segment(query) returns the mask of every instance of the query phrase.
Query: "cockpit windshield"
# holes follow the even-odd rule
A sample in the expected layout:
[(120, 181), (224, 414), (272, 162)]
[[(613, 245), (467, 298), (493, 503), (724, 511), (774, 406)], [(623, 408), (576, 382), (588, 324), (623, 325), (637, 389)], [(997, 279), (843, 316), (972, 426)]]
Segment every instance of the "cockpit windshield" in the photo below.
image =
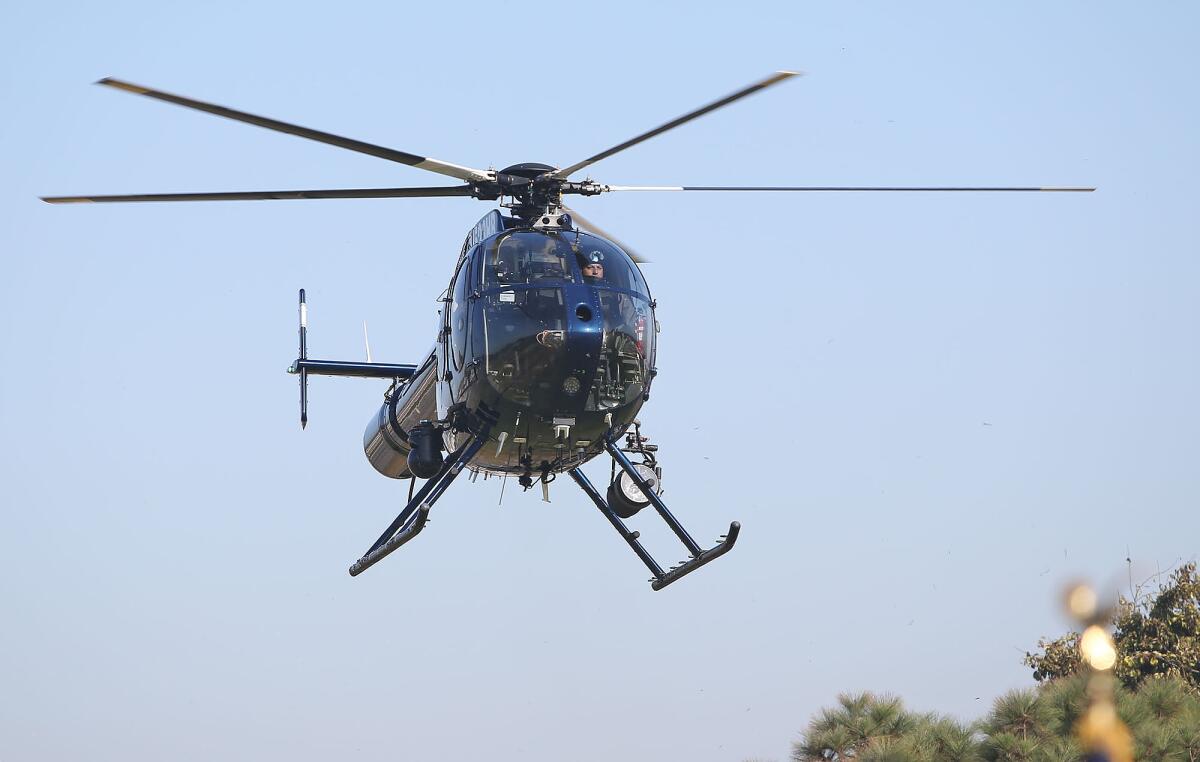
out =
[(637, 266), (624, 252), (601, 237), (574, 230), (534, 231), (524, 230), (500, 234), (479, 251), (482, 266), (477, 269), (479, 331), (486, 376), (493, 386), (511, 400), (539, 409), (572, 410), (606, 410), (629, 405), (644, 395), (652, 372), (655, 324), (649, 292)]
[(575, 282), (573, 261), (574, 257), (570, 240), (575, 236), (559, 233), (516, 232), (496, 239), (487, 252), (483, 272), (483, 286), (488, 287), (519, 284), (530, 284), (546, 281)]
[(586, 233), (574, 231), (551, 231), (543, 232), (521, 231), (498, 237), (486, 250), (481, 275), (483, 289), (524, 284), (535, 285), (548, 281), (575, 283), (625, 290), (648, 301), (649, 294), (644, 278), (629, 256), (605, 239)]

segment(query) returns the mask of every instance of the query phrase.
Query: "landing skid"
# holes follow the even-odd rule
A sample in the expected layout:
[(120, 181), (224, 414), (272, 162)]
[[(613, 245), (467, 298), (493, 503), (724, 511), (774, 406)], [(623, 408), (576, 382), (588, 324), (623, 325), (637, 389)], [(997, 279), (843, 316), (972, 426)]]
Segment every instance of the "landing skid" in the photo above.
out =
[(672, 514), (654, 491), (642, 478), (628, 458), (612, 440), (605, 440), (606, 449), (616, 462), (635, 483), (654, 507), (660, 516), (689, 551), (690, 558), (664, 572), (662, 568), (641, 544), (638, 531), (630, 531), (578, 467), (567, 472), (591, 499), (652, 573), (651, 588), (656, 591), (661, 589), (730, 551), (733, 547), (740, 531), (740, 522), (731, 522), (727, 535), (722, 535), (714, 547), (706, 550), (701, 548)]
[(481, 448), (486, 440), (486, 434), (479, 436), (474, 436), (446, 458), (440, 470), (422, 486), (392, 523), (359, 560), (350, 567), (349, 574), (355, 577), (415, 537), (423, 530), (432, 507), (463, 469)]
[[(609, 439), (604, 445), (614, 460), (630, 477), (653, 505), (660, 516), (689, 551), (689, 559), (665, 571), (639, 542), (639, 532), (629, 530), (578, 467), (567, 472), (591, 499), (652, 573), (651, 587), (654, 591), (661, 589), (730, 551), (733, 547), (740, 531), (740, 522), (732, 522), (727, 533), (710, 549), (701, 549), (653, 490), (642, 478), (625, 454)], [(349, 570), (350, 576), (357, 576), (417, 536), (426, 525), (431, 508), (484, 444), (487, 437), (485, 433), (473, 437), (448, 456), (439, 471), (422, 486), (390, 525), (364, 554)]]

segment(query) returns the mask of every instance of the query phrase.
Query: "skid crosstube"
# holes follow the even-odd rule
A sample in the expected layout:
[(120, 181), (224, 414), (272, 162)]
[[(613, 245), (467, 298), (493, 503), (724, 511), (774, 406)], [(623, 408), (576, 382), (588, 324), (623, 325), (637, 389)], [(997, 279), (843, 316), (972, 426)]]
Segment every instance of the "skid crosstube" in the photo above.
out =
[(350, 567), (349, 574), (355, 577), (418, 535), (427, 523), (431, 508), (483, 445), (487, 438), (485, 433), (473, 437), (446, 458), (440, 470), (422, 486), (392, 523), (360, 559)]
[(659, 590), (727, 553), (733, 548), (740, 531), (740, 522), (731, 522), (727, 535), (722, 535), (715, 546), (706, 550), (701, 548), (638, 473), (628, 458), (611, 439), (607, 439), (604, 446), (617, 463), (638, 486), (665, 522), (690, 552), (689, 559), (665, 571), (641, 544), (638, 532), (629, 530), (578, 467), (567, 472), (597, 506), (635, 553), (654, 575), (651, 584), (652, 590)]

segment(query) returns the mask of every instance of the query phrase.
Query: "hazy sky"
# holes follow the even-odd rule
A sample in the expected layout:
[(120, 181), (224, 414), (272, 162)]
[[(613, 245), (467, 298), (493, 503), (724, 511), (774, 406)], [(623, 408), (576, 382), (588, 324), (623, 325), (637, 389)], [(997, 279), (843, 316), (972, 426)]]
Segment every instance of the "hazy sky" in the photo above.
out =
[[(1198, 223), (1197, 7), (1191, 3), (683, 3), (371, 5), (365, 3), (14, 4), (0, 31), (0, 484), (0, 758), (7, 760), (475, 760), (782, 760), (813, 713), (847, 689), (898, 692), (916, 709), (977, 718), (1000, 692), (1033, 682), (1021, 654), (1066, 627), (1055, 602), (1064, 582), (1079, 575), (1114, 588), (1153, 573), (1196, 557), (1200, 526)], [(434, 341), (436, 303), (464, 234), (491, 205), (467, 199), (311, 201), (49, 207), (37, 195), (427, 185), (443, 180), (407, 167), (88, 84), (107, 75), (460, 164), (502, 167), (522, 160), (567, 165), (781, 68), (804, 69), (803, 76), (591, 167), (593, 178), (613, 184), (1090, 184), (1094, 195), (615, 195), (579, 201), (580, 210), (655, 260), (645, 268), (663, 327), (654, 397), (640, 416), (661, 450), (667, 503), (706, 546), (736, 518), (743, 537), (732, 554), (661, 593), (650, 592), (643, 567), (582, 493), (560, 479), (549, 503), (494, 481), (453, 485), (419, 539), (357, 579), (345, 571), (402, 506), (405, 486), (376, 475), (361, 453), (361, 430), (383, 395), (380, 382), (314, 379), (307, 432), (297, 422), (295, 290), (309, 289), (312, 357), (362, 359), (361, 321), (367, 320), (377, 360), (413, 363)], [(647, 514), (632, 522), (668, 564), (683, 555)]]

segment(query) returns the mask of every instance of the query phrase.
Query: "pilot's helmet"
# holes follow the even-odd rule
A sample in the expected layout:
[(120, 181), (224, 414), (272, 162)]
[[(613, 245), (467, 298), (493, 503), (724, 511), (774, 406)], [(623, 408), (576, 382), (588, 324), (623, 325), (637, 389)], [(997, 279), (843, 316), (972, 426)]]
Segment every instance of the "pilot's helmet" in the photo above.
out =
[[(581, 261), (580, 266), (586, 278), (593, 279), (603, 277), (603, 266), (604, 253), (598, 250), (592, 250), (580, 256)], [(600, 268), (598, 272), (590, 273), (588, 269), (594, 266)]]

